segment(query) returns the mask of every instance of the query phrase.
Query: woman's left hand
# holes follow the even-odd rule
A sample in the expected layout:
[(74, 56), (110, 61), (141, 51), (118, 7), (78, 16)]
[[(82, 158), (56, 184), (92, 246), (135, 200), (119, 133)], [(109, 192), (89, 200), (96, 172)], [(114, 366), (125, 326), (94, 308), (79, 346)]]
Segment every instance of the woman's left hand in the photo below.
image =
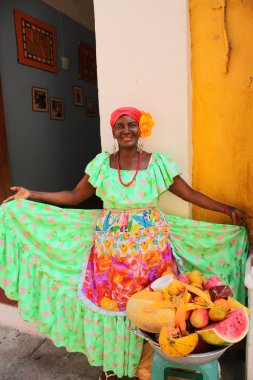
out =
[(243, 211), (237, 208), (233, 207), (232, 211), (231, 212), (230, 216), (234, 225), (242, 226), (247, 227), (247, 220), (251, 218), (253, 218), (252, 217), (248, 215)]

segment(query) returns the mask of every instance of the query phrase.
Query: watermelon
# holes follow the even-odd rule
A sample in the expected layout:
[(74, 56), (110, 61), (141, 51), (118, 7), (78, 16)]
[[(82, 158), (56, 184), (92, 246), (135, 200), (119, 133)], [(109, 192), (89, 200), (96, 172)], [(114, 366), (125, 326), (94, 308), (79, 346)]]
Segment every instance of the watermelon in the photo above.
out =
[(226, 318), (220, 322), (211, 324), (203, 328), (196, 331), (199, 335), (201, 339), (210, 344), (214, 345), (223, 346), (227, 346), (234, 343), (238, 342), (243, 339), (246, 335), (249, 329), (249, 318), (247, 312), (243, 307), (239, 309), (235, 310), (228, 313)]

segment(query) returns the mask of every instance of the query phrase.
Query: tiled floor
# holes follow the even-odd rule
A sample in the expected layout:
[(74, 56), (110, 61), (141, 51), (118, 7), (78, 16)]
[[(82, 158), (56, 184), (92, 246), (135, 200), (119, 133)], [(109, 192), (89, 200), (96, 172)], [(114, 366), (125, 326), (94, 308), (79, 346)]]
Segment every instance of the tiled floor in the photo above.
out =
[[(90, 367), (85, 356), (80, 353), (68, 353), (64, 347), (55, 347), (52, 342), (44, 337), (33, 336), (17, 330), (0, 326), (0, 379), (5, 380), (94, 380), (98, 379), (101, 369), (97, 367)], [(227, 350), (220, 360), (221, 370), (221, 380), (245, 380), (245, 340)]]

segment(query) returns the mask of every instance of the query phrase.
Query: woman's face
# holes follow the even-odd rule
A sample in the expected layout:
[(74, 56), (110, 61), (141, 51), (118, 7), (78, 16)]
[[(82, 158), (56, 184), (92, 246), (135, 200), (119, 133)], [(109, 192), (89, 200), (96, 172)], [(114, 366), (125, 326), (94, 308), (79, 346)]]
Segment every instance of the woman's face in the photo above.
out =
[(119, 147), (125, 148), (129, 147), (137, 146), (138, 140), (140, 136), (140, 131), (138, 123), (135, 119), (130, 116), (126, 115), (122, 115), (116, 122), (113, 128), (113, 137), (117, 139)]

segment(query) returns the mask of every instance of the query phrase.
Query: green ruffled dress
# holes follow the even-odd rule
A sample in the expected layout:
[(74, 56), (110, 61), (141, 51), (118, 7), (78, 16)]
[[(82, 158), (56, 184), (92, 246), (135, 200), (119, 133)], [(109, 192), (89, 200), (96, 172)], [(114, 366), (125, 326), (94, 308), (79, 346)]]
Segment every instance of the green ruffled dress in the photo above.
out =
[[(96, 228), (101, 227), (98, 222), (102, 210), (87, 210), (65, 209), (45, 204), (23, 200), (15, 200), (2, 205), (0, 209), (0, 286), (5, 290), (7, 297), (18, 301), (18, 310), (23, 319), (34, 323), (38, 330), (50, 337), (57, 346), (65, 346), (69, 351), (85, 353), (90, 364), (96, 366), (103, 366), (106, 371), (113, 370), (119, 378), (125, 375), (130, 377), (134, 376), (141, 356), (143, 341), (131, 332), (132, 324), (125, 316), (104, 314), (89, 309), (78, 295), (78, 291), (83, 264), (87, 262), (90, 254)], [(216, 274), (233, 288), (236, 299), (242, 302), (245, 300), (244, 271), (248, 245), (247, 235), (244, 228), (228, 225), (206, 223), (165, 215), (166, 221), (170, 227), (170, 244), (179, 269), (183, 271), (197, 268), (207, 275)], [(109, 155), (104, 152), (95, 157), (85, 170), (90, 177), (90, 182), (96, 189), (96, 194), (104, 200), (104, 208), (126, 210), (136, 208), (146, 209), (152, 206), (157, 207), (158, 198), (173, 182), (173, 178), (181, 172), (169, 156), (159, 153), (154, 153), (147, 169), (139, 172), (134, 184), (129, 187), (122, 186), (118, 179), (117, 170), (110, 168)], [(121, 174), (123, 182), (128, 182), (132, 179), (134, 171), (121, 170)]]

